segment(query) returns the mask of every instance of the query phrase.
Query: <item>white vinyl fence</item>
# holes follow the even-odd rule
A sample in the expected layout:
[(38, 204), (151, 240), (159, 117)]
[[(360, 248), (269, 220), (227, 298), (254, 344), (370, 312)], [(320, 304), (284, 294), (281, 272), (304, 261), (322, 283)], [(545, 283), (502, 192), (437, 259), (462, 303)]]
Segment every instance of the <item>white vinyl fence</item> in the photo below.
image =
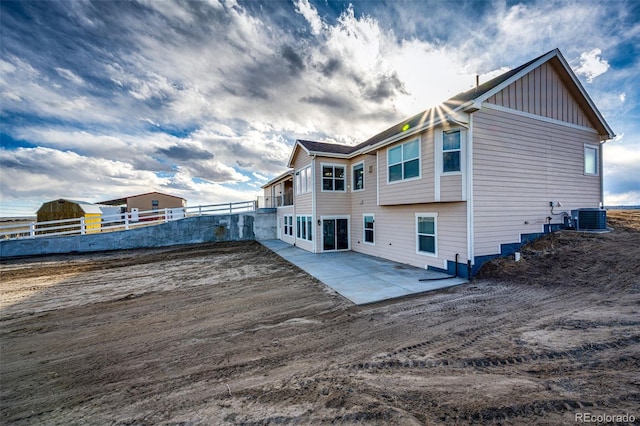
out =
[(158, 224), (180, 219), (205, 215), (218, 215), (251, 212), (256, 211), (256, 201), (238, 202), (169, 209), (127, 212), (96, 217), (68, 219), (42, 222), (34, 222), (0, 226), (0, 240), (45, 237), (63, 235), (82, 235), (93, 233), (128, 230), (138, 227)]

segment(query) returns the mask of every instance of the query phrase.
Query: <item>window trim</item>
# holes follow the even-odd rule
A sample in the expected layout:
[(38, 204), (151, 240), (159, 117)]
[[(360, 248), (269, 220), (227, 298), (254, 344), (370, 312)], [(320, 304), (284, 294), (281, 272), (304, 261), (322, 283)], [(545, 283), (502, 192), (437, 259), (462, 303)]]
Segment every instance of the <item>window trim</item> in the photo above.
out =
[[(360, 192), (365, 190), (365, 163), (364, 161), (360, 161), (351, 165), (351, 181), (352, 179), (351, 185), (352, 183), (351, 190), (353, 192)], [(355, 170), (355, 168), (359, 166), (362, 166), (362, 188), (358, 189), (356, 189), (355, 180), (356, 175)]]
[[(427, 212), (425, 213), (415, 213), (415, 230), (416, 250), (416, 254), (431, 257), (438, 257), (438, 236), (437, 221), (438, 213), (432, 212)], [(433, 218), (434, 222), (434, 234), (420, 234), (418, 231), (418, 219), (423, 217)], [(434, 236), (434, 252), (432, 253), (419, 250), (419, 235)]]
[[(347, 172), (348, 168), (346, 164), (336, 163), (321, 163), (320, 168), (320, 184), (321, 192), (336, 193), (346, 193), (347, 191), (348, 176)], [(335, 168), (339, 167), (343, 168), (344, 172), (344, 178), (341, 180), (344, 180), (344, 190), (325, 190), (324, 187), (324, 170), (323, 172), (324, 167), (332, 167), (334, 176), (330, 178), (333, 182), (333, 187), (335, 188), (336, 179), (341, 179), (335, 177)]]
[[(588, 144), (585, 143), (583, 146), (583, 174), (586, 176), (599, 176), (600, 166), (600, 146), (596, 145)], [(593, 150), (595, 154), (595, 173), (587, 172), (586, 168), (587, 164), (586, 162), (587, 158), (587, 150)]]
[[(390, 185), (406, 182), (422, 179), (422, 147), (421, 138), (419, 135), (418, 137), (387, 148), (386, 152), (387, 168), (387, 184)], [(404, 159), (404, 146), (415, 141), (419, 142), (418, 143), (418, 175), (414, 177), (408, 178), (404, 178), (404, 165), (406, 161)], [(402, 159), (400, 163), (389, 164), (389, 151), (398, 147), (402, 147)], [(390, 175), (389, 170), (392, 165), (397, 165), (402, 164), (402, 173), (403, 177), (401, 179), (392, 181), (390, 179)], [(408, 161), (412, 161), (416, 159), (412, 159)]]
[[(371, 213), (364, 213), (363, 216), (363, 236), (362, 240), (365, 245), (375, 246), (375, 232), (376, 234), (375, 225), (375, 214)], [(373, 228), (369, 229), (372, 231), (373, 241), (371, 242), (366, 241), (366, 230), (367, 232), (366, 223), (366, 217), (372, 217), (373, 219)]]

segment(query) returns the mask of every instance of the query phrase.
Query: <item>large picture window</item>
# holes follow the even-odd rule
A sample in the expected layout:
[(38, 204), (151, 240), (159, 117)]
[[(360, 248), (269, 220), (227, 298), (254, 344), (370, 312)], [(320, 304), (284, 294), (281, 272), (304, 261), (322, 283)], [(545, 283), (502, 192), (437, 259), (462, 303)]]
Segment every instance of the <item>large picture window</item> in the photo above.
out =
[(599, 153), (599, 149), (597, 146), (585, 145), (584, 148), (584, 175), (598, 175), (599, 171), (598, 162)]
[(443, 132), (443, 173), (452, 172), (461, 172), (461, 133), (459, 129), (454, 131), (447, 131)]
[(322, 191), (326, 191), (345, 192), (346, 169), (344, 165), (322, 165)]
[(436, 230), (437, 224), (437, 215), (434, 213), (418, 213), (416, 216), (416, 225), (417, 235), (416, 239), (417, 253), (435, 256), (437, 255), (437, 234)]
[(352, 166), (352, 191), (358, 191), (364, 189), (364, 163), (359, 163)]
[(420, 177), (420, 140), (416, 139), (391, 148), (387, 151), (388, 169), (388, 182), (393, 182)]

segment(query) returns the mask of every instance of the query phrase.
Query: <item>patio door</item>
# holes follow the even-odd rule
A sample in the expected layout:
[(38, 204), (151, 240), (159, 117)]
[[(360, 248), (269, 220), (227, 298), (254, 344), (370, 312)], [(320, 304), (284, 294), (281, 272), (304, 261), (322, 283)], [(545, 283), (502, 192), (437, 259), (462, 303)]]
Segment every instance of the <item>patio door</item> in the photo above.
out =
[(331, 218), (331, 219), (322, 219), (323, 241), (323, 251), (349, 250), (349, 218)]

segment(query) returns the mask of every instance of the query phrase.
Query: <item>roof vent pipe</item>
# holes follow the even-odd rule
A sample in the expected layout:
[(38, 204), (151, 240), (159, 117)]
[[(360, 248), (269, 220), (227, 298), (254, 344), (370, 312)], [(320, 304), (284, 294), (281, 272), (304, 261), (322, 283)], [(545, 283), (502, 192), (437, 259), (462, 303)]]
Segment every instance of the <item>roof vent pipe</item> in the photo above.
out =
[(476, 88), (475, 90), (477, 91), (479, 87), (479, 76), (480, 75), (476, 74)]

